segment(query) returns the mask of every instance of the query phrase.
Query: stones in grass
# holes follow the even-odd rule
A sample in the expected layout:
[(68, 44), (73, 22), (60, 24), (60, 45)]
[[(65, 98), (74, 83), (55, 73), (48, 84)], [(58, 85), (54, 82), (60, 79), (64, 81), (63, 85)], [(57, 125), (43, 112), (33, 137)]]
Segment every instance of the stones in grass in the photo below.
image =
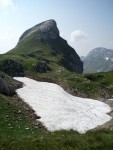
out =
[(24, 69), (21, 63), (16, 60), (10, 59), (6, 59), (8, 60), (5, 60), (1, 62), (0, 63), (0, 70), (13, 77), (18, 76), (24, 76)]
[(34, 68), (37, 72), (42, 73), (46, 73), (47, 71), (51, 71), (52, 70), (48, 65), (46, 61), (41, 61), (37, 62), (34, 66)]
[(14, 89), (9, 86), (1, 77), (0, 79), (0, 93), (10, 96), (11, 96), (15, 93)]

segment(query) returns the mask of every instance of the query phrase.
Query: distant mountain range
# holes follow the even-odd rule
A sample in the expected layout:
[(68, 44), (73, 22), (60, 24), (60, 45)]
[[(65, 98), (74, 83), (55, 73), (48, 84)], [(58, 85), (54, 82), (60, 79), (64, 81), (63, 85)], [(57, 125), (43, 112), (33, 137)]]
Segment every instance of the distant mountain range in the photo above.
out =
[(102, 48), (104, 47), (99, 47), (97, 48), (96, 48), (90, 51), (88, 55), (85, 57), (81, 57), (82, 62), (83, 60), (84, 66), (84, 73), (91, 73), (102, 72), (106, 72), (112, 70), (113, 70), (113, 51), (112, 49)]

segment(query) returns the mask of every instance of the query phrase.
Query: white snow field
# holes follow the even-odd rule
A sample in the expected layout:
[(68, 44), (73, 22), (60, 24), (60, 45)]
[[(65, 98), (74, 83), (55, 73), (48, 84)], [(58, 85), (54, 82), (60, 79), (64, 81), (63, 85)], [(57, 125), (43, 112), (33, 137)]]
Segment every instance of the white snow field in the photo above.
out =
[(40, 82), (24, 77), (16, 77), (13, 79), (20, 81), (24, 83), (24, 86), (16, 91), (19, 97), (22, 99), (32, 107), (35, 112), (38, 116), (42, 116), (40, 120), (47, 129), (51, 131), (65, 130), (69, 130), (72, 129), (77, 131), (81, 133), (85, 133), (85, 132), (98, 126), (103, 124), (111, 119), (111, 118), (107, 113), (111, 111), (111, 109), (107, 104), (100, 102), (96, 100), (89, 99), (76, 97), (69, 94), (65, 91), (59, 85), (51, 83), (44, 82)]

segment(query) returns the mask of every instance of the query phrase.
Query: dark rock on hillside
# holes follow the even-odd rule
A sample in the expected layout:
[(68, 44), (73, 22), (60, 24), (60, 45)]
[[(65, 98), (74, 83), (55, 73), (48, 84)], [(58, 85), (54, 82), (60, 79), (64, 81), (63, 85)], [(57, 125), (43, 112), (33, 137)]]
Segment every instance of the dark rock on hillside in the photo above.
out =
[(16, 76), (16, 77), (19, 76), (24, 76), (24, 71), (23, 67), (18, 61), (10, 59), (6, 59), (8, 60), (5, 60), (1, 62), (0, 63), (0, 70), (13, 77)]
[(100, 47), (96, 48), (89, 52), (89, 54), (83, 59), (84, 65), (84, 73), (91, 73), (102, 72), (106, 72), (112, 70), (113, 70), (113, 51), (112, 49), (102, 48), (104, 47)]
[(49, 62), (49, 59), (42, 57), (38, 59), (41, 61), (44, 61), (49, 64), (50, 60)]
[(52, 70), (48, 65), (46, 61), (39, 61), (34, 67), (34, 69), (38, 72), (42, 73), (46, 73), (47, 71), (51, 71)]
[[(79, 73), (82, 73), (83, 70), (81, 69), (81, 64), (79, 65), (79, 63), (77, 64), (77, 66), (75, 66), (73, 62), (71, 62), (65, 59), (62, 59), (59, 61), (59, 64), (60, 64), (65, 67), (67, 69), (71, 71), (75, 71)], [(72, 59), (73, 60), (73, 59)], [(78, 67), (79, 66), (79, 67)]]
[(62, 66), (69, 70), (69, 71), (73, 71), (78, 73), (82, 73), (83, 71), (83, 63), (80, 58), (76, 52), (72, 47), (68, 45), (67, 41), (62, 38), (59, 36), (58, 38), (53, 40), (47, 39), (47, 43), (48, 43), (52, 50), (54, 50), (54, 54), (56, 54), (56, 56), (59, 55), (63, 56), (62, 57), (59, 61), (58, 63)]
[(10, 96), (12, 96), (15, 92), (15, 90), (11, 87), (1, 78), (0, 79), (0, 93)]

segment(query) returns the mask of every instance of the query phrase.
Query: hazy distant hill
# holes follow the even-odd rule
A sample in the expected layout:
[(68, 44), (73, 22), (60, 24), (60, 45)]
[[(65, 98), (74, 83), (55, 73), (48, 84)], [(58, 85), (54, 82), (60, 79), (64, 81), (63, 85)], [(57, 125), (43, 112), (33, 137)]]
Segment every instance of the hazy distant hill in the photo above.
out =
[(83, 57), (80, 58), (83, 60), (84, 64), (84, 73), (89, 73), (102, 72), (106, 72), (112, 70), (113, 70), (113, 51), (112, 49), (102, 48), (104, 47), (100, 47), (96, 48), (89, 52), (89, 53), (85, 58)]

